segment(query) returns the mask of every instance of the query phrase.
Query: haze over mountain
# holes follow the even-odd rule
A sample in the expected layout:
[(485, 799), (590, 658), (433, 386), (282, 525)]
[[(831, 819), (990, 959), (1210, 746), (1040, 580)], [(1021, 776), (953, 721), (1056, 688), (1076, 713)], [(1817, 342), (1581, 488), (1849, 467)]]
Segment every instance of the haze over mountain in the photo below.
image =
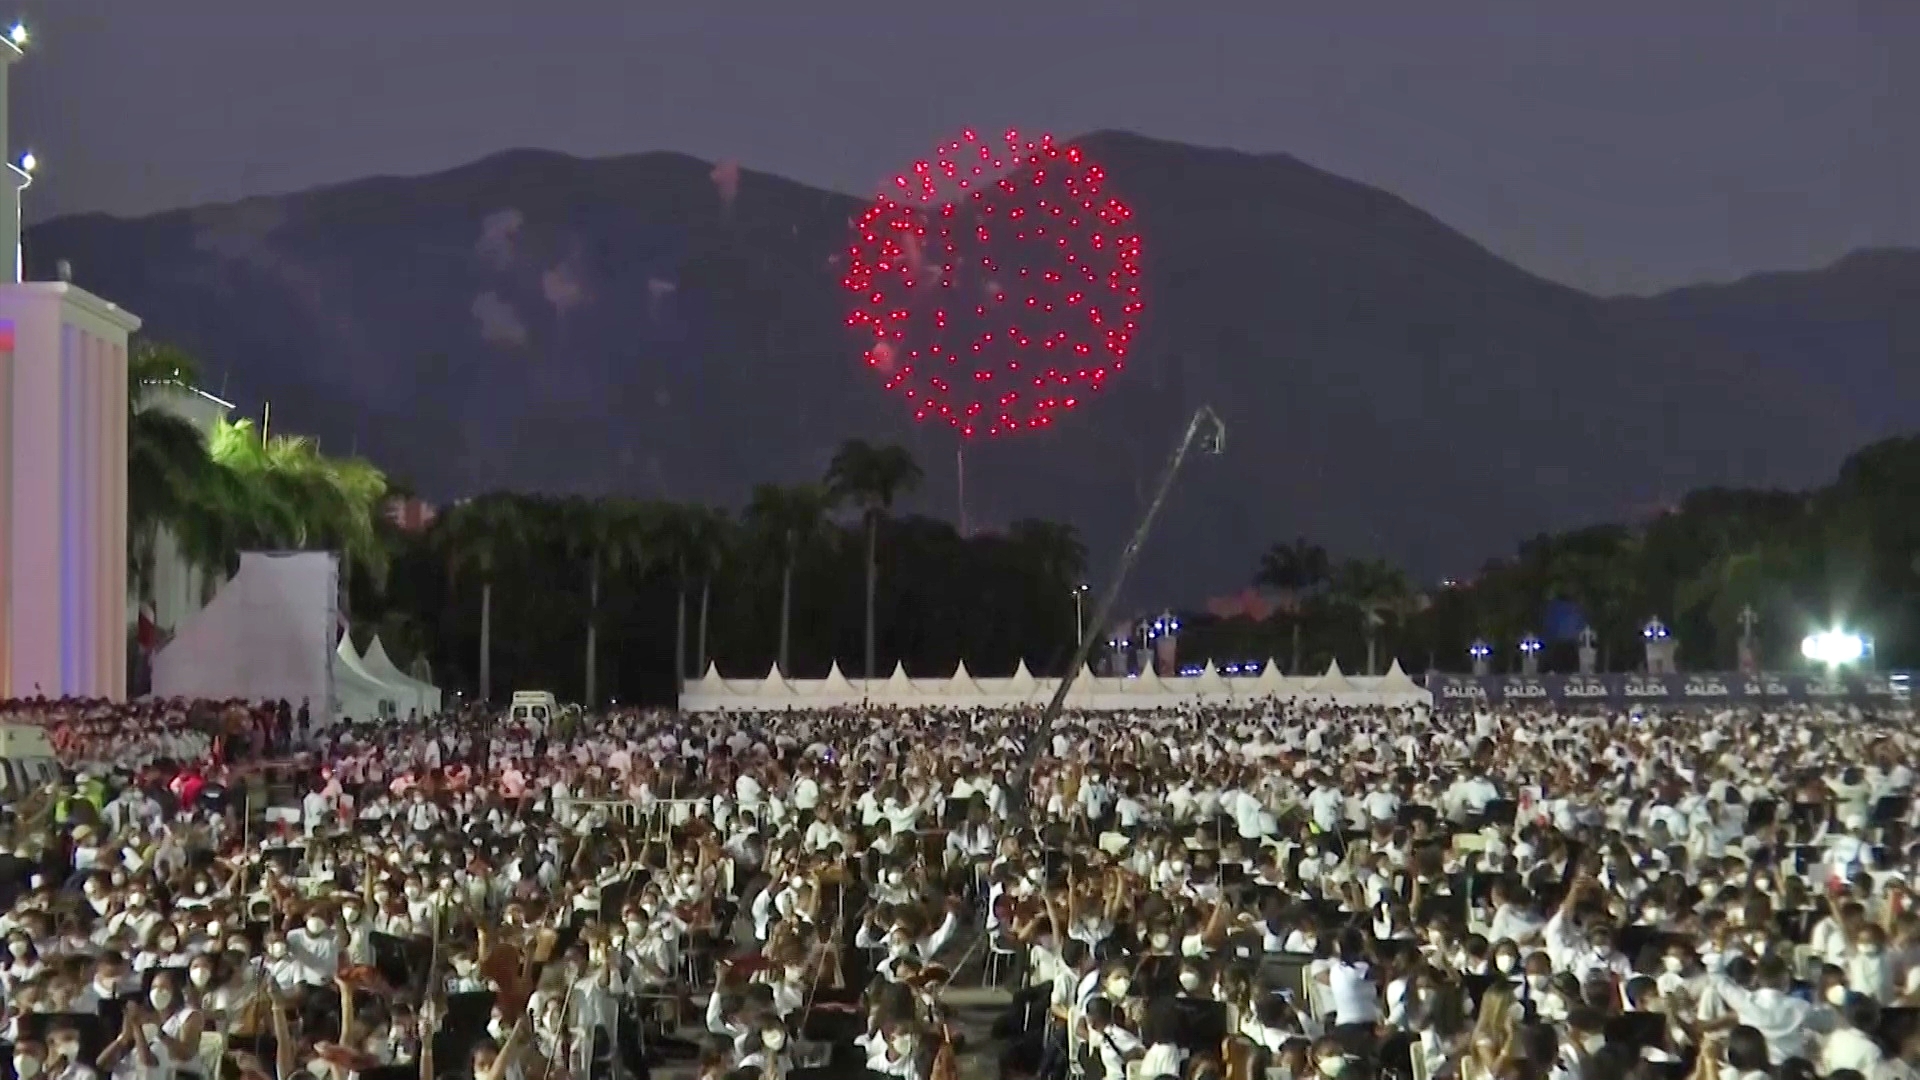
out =
[[(1641, 298), (1600, 298), (1527, 274), (1399, 198), (1279, 155), (1257, 156), (1104, 132), (1081, 139), (1135, 209), (1145, 245), (1148, 306), (1138, 353), (1101, 396), (1048, 432), (967, 448), (969, 516), (979, 524), (1046, 515), (1078, 525), (1103, 569), (1120, 546), (1192, 407), (1210, 402), (1229, 425), (1226, 455), (1192, 461), (1128, 591), (1142, 603), (1184, 602), (1243, 585), (1261, 547), (1304, 534), (1341, 553), (1387, 556), (1424, 578), (1466, 572), (1539, 530), (1642, 513), (1706, 484), (1811, 486), (1861, 443), (1908, 428), (1920, 385), (1920, 250), (1863, 251), (1822, 270), (1772, 274)], [(522, 149), (428, 177), (384, 178), (127, 220), (84, 214), (31, 228), (25, 244), (32, 277), (70, 261), (76, 282), (141, 314), (150, 332), (202, 356), (212, 387), (254, 414), (271, 399), (276, 422), (362, 453), (439, 500), (501, 487), (738, 502), (756, 482), (814, 479), (844, 437), (899, 439), (916, 449), (929, 481), (910, 509), (953, 515), (954, 437), (918, 424), (858, 361), (833, 263), (861, 200), (749, 171), (728, 203), (709, 163), (665, 152), (592, 160)]]

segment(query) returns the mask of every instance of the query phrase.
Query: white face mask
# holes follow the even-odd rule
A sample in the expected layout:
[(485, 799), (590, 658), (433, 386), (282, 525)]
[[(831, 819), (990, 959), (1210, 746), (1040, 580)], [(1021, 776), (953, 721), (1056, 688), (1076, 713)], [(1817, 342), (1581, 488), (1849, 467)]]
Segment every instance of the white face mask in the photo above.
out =
[(316, 936), (324, 934), (328, 928), (326, 922), (318, 917), (307, 919), (305, 925), (308, 933)]
[(149, 1000), (154, 1009), (164, 1012), (171, 1008), (174, 1000), (173, 990), (162, 987), (156, 987), (149, 992)]
[(1157, 950), (1161, 949), (1165, 949), (1170, 945), (1171, 939), (1170, 934), (1163, 932), (1157, 932), (1152, 934), (1150, 939), (1152, 948)]
[(1663, 958), (1663, 965), (1666, 971), (1673, 973), (1680, 973), (1684, 968), (1684, 960), (1681, 956), (1668, 955)]
[(205, 968), (195, 967), (189, 971), (190, 982), (197, 988), (204, 988), (210, 984), (212, 979), (212, 971)]
[(284, 957), (287, 951), (287, 947), (284, 942), (276, 941), (268, 943), (266, 947), (267, 955), (272, 958), (277, 959)]
[(1844, 1006), (1849, 995), (1848, 987), (1842, 984), (1836, 984), (1825, 991), (1824, 998), (1831, 1007), (1838, 1008)]
[(26, 1055), (16, 1055), (13, 1059), (14, 1070), (18, 1080), (34, 1080), (40, 1073), (42, 1063), (37, 1058)]
[(1197, 991), (1201, 985), (1202, 980), (1198, 972), (1187, 970), (1181, 972), (1179, 979), (1181, 987), (1189, 993)]
[(1341, 1075), (1346, 1067), (1346, 1058), (1342, 1056), (1330, 1056), (1320, 1058), (1317, 1063), (1318, 1070), (1323, 1076), (1334, 1077)]
[(1106, 984), (1110, 994), (1115, 997), (1124, 997), (1130, 988), (1130, 979), (1123, 976), (1109, 979)]
[(1502, 954), (1495, 955), (1494, 962), (1495, 968), (1502, 973), (1511, 973), (1518, 965), (1517, 957), (1511, 954)]
[(765, 1032), (762, 1036), (762, 1044), (765, 1049), (772, 1052), (777, 1052), (784, 1047), (786, 1034), (782, 1029)]

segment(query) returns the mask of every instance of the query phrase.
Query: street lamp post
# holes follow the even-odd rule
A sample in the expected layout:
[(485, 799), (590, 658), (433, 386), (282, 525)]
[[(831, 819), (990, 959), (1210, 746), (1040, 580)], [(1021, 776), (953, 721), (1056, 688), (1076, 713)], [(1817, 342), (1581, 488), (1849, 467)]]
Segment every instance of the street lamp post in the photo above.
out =
[(1073, 588), (1072, 593), (1075, 605), (1076, 625), (1075, 643), (1077, 647), (1085, 637), (1084, 630), (1084, 599), (1090, 588), (1087, 583), (1080, 583)]

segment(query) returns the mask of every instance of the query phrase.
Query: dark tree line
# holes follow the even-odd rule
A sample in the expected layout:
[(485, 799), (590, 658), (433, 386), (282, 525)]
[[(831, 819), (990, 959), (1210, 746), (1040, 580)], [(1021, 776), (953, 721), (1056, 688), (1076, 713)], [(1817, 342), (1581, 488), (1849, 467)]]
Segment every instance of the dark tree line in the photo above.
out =
[(1180, 644), (1184, 660), (1274, 659), (1293, 670), (1318, 672), (1336, 658), (1347, 671), (1366, 671), (1370, 643), (1381, 669), (1392, 655), (1410, 670), (1467, 668), (1467, 647), (1478, 638), (1495, 646), (1495, 670), (1518, 669), (1517, 641), (1531, 633), (1544, 639), (1543, 669), (1576, 670), (1578, 642), (1549, 634), (1549, 610), (1577, 611), (1595, 634), (1604, 670), (1631, 671), (1643, 661), (1641, 627), (1656, 615), (1678, 636), (1681, 666), (1698, 670), (1731, 670), (1749, 620), (1764, 664), (1777, 670), (1798, 666), (1801, 637), (1839, 624), (1874, 638), (1876, 667), (1905, 667), (1920, 663), (1920, 437), (1874, 443), (1847, 459), (1833, 483), (1811, 492), (1711, 488), (1693, 493), (1668, 511), (1640, 525), (1600, 525), (1533, 537), (1509, 557), (1491, 560), (1472, 578), (1417, 591), (1394, 568), (1366, 560), (1338, 560), (1306, 539), (1276, 545), (1264, 555), (1252, 578), (1276, 606), (1267, 618), (1191, 616)]
[(441, 686), (501, 698), (515, 689), (551, 689), (567, 700), (664, 700), (673, 693), (675, 673), (696, 678), (713, 662), (729, 677), (761, 677), (776, 666), (795, 678), (819, 678), (836, 662), (849, 677), (888, 675), (900, 661), (916, 676), (949, 673), (962, 657), (980, 671), (1010, 671), (1023, 659), (1035, 671), (1061, 666), (1072, 650), (1074, 587), (1085, 574), (1086, 550), (1071, 526), (1036, 520), (1015, 522), (1004, 532), (961, 537), (949, 522), (892, 513), (895, 501), (918, 485), (921, 470), (904, 449), (855, 441), (844, 444), (819, 484), (759, 487), (737, 516), (706, 506), (611, 498), (597, 499), (491, 494), (454, 505), (420, 535), (383, 527), (393, 555), (387, 581), (358, 588), (351, 604), (363, 632), (379, 631), (390, 649), (426, 654)]

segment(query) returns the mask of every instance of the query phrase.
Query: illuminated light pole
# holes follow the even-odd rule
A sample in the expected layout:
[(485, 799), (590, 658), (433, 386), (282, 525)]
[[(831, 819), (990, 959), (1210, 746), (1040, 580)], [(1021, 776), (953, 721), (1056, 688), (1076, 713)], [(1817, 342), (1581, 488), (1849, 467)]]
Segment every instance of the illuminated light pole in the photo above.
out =
[(1468, 651), (1472, 666), (1472, 671), (1475, 676), (1486, 676), (1490, 674), (1490, 660), (1493, 650), (1491, 645), (1483, 639), (1477, 639), (1469, 645)]
[(1145, 635), (1149, 646), (1145, 657), (1156, 673), (1165, 676), (1177, 674), (1177, 638), (1181, 625), (1180, 620), (1169, 612), (1164, 613), (1148, 625)]
[(1801, 651), (1804, 658), (1827, 668), (1830, 673), (1839, 668), (1859, 663), (1870, 654), (1871, 648), (1868, 640), (1857, 634), (1834, 629), (1809, 635), (1802, 640)]
[(1677, 642), (1666, 625), (1656, 616), (1650, 618), (1643, 627), (1642, 636), (1645, 644), (1646, 672), (1650, 675), (1666, 675), (1676, 673), (1675, 654)]
[(1076, 626), (1075, 641), (1076, 647), (1085, 636), (1084, 629), (1084, 599), (1090, 589), (1089, 585), (1083, 582), (1075, 586), (1072, 591), (1075, 606)]
[(1539, 657), (1544, 645), (1537, 636), (1530, 632), (1523, 636), (1518, 645), (1521, 657), (1522, 674), (1528, 676), (1539, 676)]

